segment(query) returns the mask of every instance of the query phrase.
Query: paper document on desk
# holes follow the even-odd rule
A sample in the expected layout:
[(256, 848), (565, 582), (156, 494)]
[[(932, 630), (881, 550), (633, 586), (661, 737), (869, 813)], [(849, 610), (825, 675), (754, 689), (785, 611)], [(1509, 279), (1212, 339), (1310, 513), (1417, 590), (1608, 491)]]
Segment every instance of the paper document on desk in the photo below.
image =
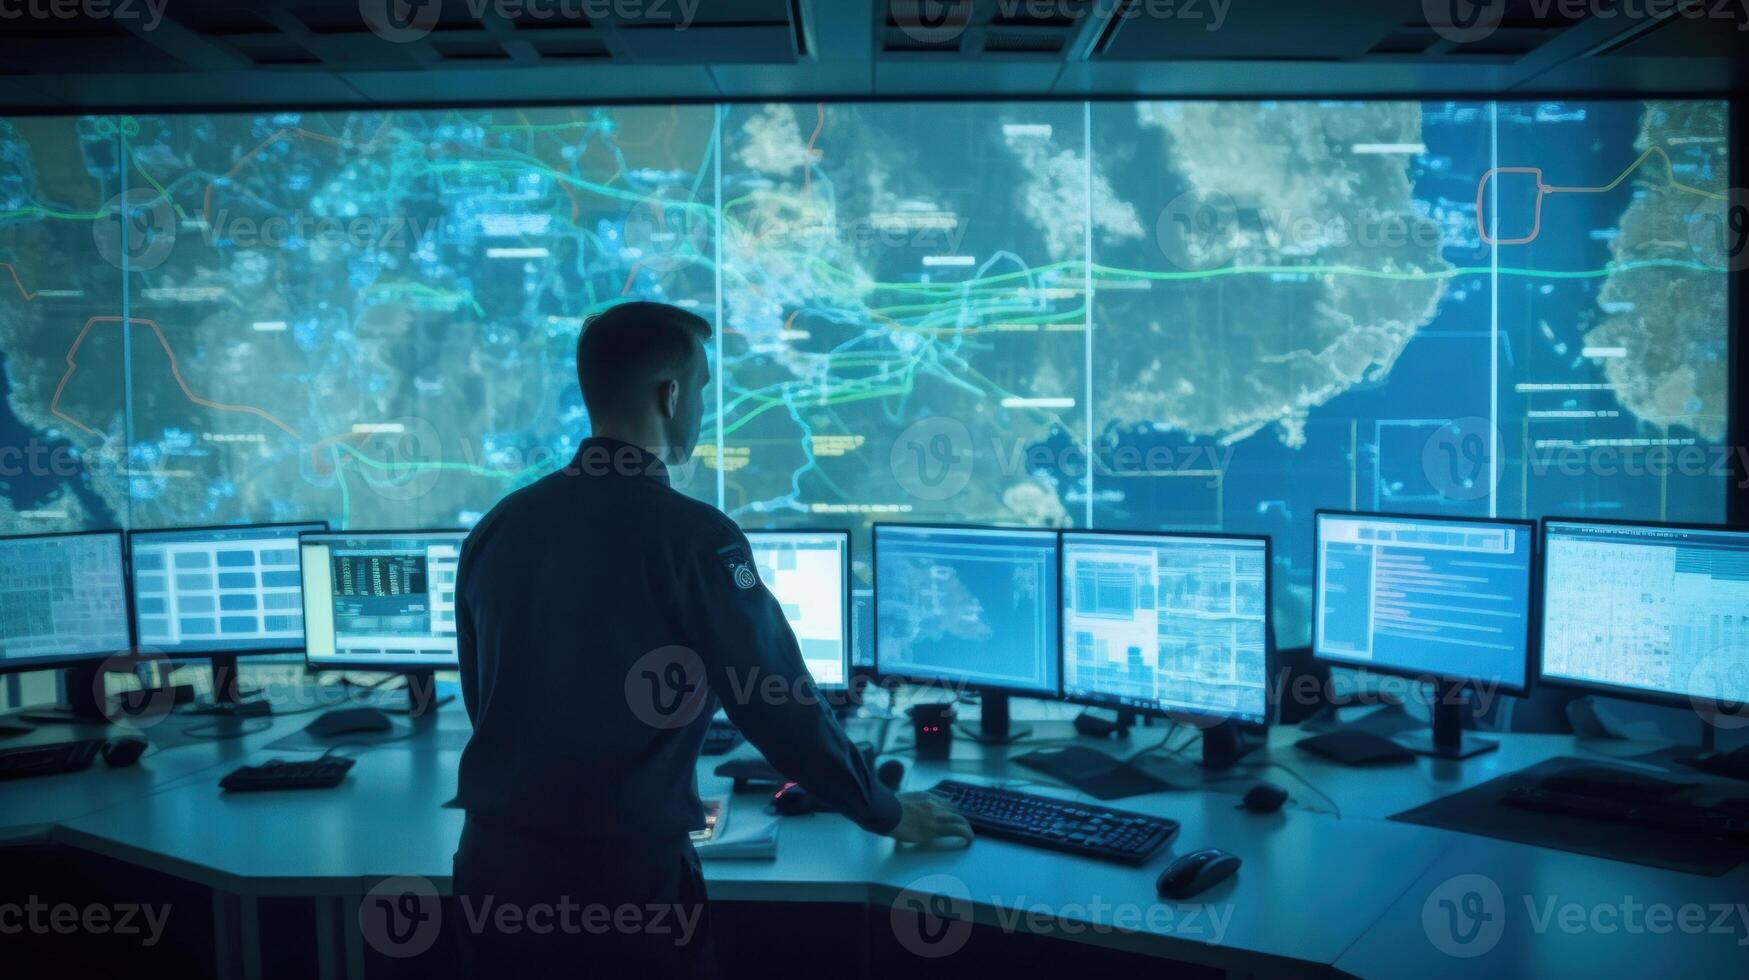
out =
[(709, 839), (701, 841), (696, 834), (693, 842), (700, 859), (741, 860), (775, 859), (777, 849), (778, 819), (764, 814), (743, 815), (732, 826), (727, 819), (728, 799), (709, 799), (705, 801), (707, 812), (716, 812), (716, 818)]

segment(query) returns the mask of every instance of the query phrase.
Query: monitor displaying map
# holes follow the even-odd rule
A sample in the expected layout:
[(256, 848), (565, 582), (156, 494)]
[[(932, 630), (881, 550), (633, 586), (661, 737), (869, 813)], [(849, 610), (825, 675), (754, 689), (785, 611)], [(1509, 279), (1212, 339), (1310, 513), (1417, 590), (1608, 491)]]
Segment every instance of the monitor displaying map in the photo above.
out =
[(1725, 102), (953, 102), (931, 101), (0, 118), (0, 531), (326, 520), (336, 528), (468, 525), (507, 492), (563, 465), (591, 425), (575, 387), (574, 342), (587, 316), (629, 298), (663, 300), (695, 310), (717, 327), (701, 446), (674, 482), (747, 526), (851, 526), (860, 557), (873, 521), (935, 521), (1272, 534), (1278, 619), (1283, 644), (1307, 638), (1312, 514), (1317, 507), (1509, 517), (1550, 514), (1701, 521), (1723, 517), (1726, 481), (1728, 269), (1742, 258), (1743, 205), (1730, 192)]

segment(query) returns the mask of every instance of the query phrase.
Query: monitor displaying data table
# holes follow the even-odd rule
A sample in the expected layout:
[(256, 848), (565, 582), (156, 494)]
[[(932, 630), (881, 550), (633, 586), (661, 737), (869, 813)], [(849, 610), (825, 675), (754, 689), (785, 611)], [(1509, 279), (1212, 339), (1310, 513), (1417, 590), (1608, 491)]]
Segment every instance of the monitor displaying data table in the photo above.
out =
[(1268, 720), (1269, 604), (1269, 548), (1267, 538), (1069, 531), (1062, 538), (1063, 693), (1068, 700), (1152, 712), (1178, 713), (1259, 723)]
[(326, 523), (304, 523), (135, 531), (130, 537), (134, 608), (141, 646), (171, 654), (301, 652), (304, 644), (303, 611), (298, 546), (300, 533), (326, 530)]
[(1541, 679), (1655, 702), (1735, 704), (1749, 703), (1749, 532), (1714, 527), (1557, 520), (1547, 521)]
[(0, 538), (0, 672), (53, 667), (95, 660), (130, 651), (130, 641), (122, 534), (116, 530), (84, 533), (33, 535)]
[(303, 535), (300, 544), (307, 640), (307, 662), (313, 667), (386, 670), (452, 669), (457, 666), (457, 638), (455, 612), (457, 568), (466, 531), (392, 531), (388, 532), (340, 532)]
[(1332, 663), (1415, 677), (1478, 682), (1508, 691), (1522, 691), (1527, 683), (1533, 615), (1534, 522), (1393, 516), (1320, 512), (1315, 519), (1314, 656)]
[(810, 674), (817, 686), (832, 688), (847, 685), (850, 638), (849, 597), (849, 531), (746, 531), (759, 577), (778, 602), (794, 634)]

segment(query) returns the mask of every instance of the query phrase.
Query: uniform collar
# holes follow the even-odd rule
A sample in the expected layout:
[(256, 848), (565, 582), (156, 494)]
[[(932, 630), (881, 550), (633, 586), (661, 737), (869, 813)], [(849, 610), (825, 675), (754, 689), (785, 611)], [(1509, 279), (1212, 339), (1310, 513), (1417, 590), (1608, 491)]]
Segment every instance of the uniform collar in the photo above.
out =
[(653, 479), (666, 486), (671, 485), (668, 468), (658, 457), (639, 446), (612, 438), (596, 436), (583, 440), (576, 455), (565, 472), (569, 474), (596, 477), (643, 477)]

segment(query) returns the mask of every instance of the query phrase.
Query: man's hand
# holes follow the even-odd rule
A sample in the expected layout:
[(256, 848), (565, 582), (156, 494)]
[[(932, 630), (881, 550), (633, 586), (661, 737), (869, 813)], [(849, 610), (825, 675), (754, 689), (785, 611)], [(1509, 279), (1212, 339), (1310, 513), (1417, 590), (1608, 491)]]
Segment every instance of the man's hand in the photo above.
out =
[(900, 842), (921, 844), (932, 843), (948, 838), (960, 838), (968, 847), (973, 837), (972, 829), (963, 817), (939, 798), (927, 792), (909, 792), (898, 794), (902, 809), (901, 820), (888, 835)]

